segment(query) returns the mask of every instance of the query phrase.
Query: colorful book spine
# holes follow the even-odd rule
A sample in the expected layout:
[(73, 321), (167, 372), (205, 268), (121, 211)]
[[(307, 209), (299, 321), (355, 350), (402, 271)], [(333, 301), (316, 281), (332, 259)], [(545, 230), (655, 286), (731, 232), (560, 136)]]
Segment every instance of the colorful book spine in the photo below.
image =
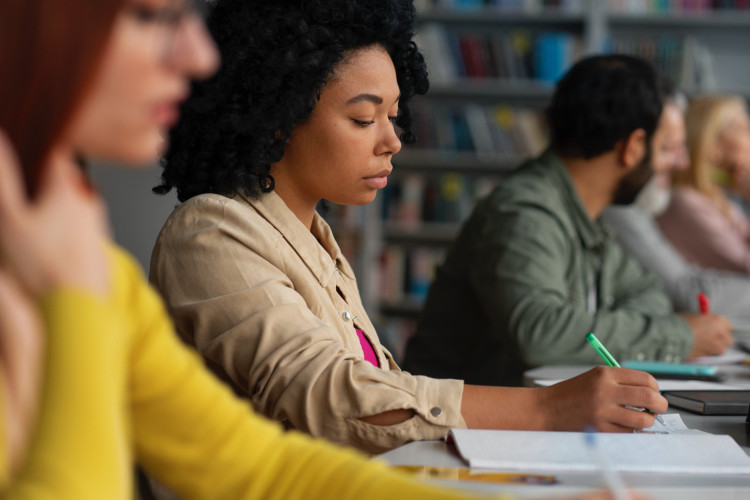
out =
[(581, 56), (581, 38), (576, 34), (564, 32), (552, 32), (533, 34), (526, 30), (518, 29), (481, 34), (461, 32), (439, 23), (425, 23), (418, 31), (417, 44), (424, 53), (432, 81), (438, 84), (451, 84), (463, 78), (482, 79), (532, 79), (553, 83)]
[(398, 245), (386, 245), (382, 251), (380, 261), (380, 268), (379, 297), (381, 301), (394, 304), (405, 301), (415, 304), (421, 304), (425, 300), (430, 286), (434, 278), (436, 267), (442, 263), (445, 255), (445, 249), (435, 248), (408, 248)]
[(746, 0), (609, 0), (609, 8), (610, 12), (629, 14), (667, 14), (671, 13), (686, 14), (705, 13), (705, 12), (730, 10), (734, 11), (750, 9), (750, 1)]
[(395, 223), (401, 228), (416, 228), (425, 223), (461, 223), (469, 216), (474, 205), (480, 198), (488, 194), (499, 180), (499, 175), (492, 175), (476, 177), (470, 177), (457, 174), (447, 174), (439, 176), (416, 175), (396, 176), (389, 183), (382, 193), (382, 217), (384, 222)]
[(442, 151), (462, 151), (473, 152), (482, 158), (515, 159), (536, 155), (547, 145), (547, 131), (543, 117), (543, 110), (536, 108), (521, 108), (498, 104), (481, 105), (476, 103), (458, 104), (450, 104), (421, 99), (413, 103), (414, 128), (417, 138), (414, 148)]
[(582, 10), (582, 5), (581, 0), (416, 0), (415, 3), (420, 12), (430, 11), (436, 9), (451, 9), (459, 11), (473, 11), (490, 8), (503, 11), (516, 12), (525, 12), (529, 13), (538, 12), (542, 10), (555, 10), (578, 11)]

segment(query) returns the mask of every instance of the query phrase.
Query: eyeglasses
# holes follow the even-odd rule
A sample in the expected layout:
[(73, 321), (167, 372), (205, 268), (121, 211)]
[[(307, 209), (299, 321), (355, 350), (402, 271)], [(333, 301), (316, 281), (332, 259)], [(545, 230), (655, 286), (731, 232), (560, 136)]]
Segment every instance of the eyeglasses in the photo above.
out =
[(196, 15), (203, 18), (207, 9), (207, 4), (205, 0), (177, 0), (160, 7), (151, 6), (138, 2), (129, 2), (126, 6), (126, 13), (140, 22), (147, 24), (153, 24), (176, 29), (185, 18), (192, 15)]
[(208, 8), (206, 0), (174, 0), (160, 6), (148, 5), (142, 0), (131, 0), (124, 8), (124, 14), (130, 17), (143, 26), (152, 26), (156, 29), (154, 41), (158, 50), (166, 56), (170, 51), (177, 32), (186, 21), (191, 20), (202, 22)]

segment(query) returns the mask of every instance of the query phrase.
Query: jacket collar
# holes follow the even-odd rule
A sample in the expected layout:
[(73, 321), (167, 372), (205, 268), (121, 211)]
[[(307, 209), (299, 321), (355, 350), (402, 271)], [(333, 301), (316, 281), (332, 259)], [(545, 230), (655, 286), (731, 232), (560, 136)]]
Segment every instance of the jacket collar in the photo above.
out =
[(328, 286), (335, 278), (334, 273), (339, 271), (354, 279), (351, 268), (345, 264), (345, 260), (329, 226), (321, 216), (316, 212), (310, 230), (300, 221), (276, 192), (262, 194), (258, 199), (253, 199), (243, 194), (238, 195), (244, 200), (275, 228), (294, 250), (318, 280), (323, 287)]
[(568, 171), (563, 162), (557, 154), (548, 148), (540, 158), (542, 162), (550, 166), (555, 180), (560, 187), (566, 211), (569, 215), (575, 231), (579, 236), (585, 248), (593, 248), (602, 245), (608, 237), (608, 233), (600, 223), (590, 218), (577, 191)]

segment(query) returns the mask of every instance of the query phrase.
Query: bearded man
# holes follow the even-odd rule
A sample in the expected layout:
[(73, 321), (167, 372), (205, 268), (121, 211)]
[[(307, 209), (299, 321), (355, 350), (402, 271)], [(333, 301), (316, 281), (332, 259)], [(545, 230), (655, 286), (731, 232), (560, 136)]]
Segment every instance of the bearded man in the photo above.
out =
[(608, 205), (631, 205), (654, 174), (651, 161), (665, 100), (660, 77), (650, 63), (632, 56), (610, 55), (585, 58), (572, 67), (557, 85), (547, 112), (551, 138), (549, 148), (508, 175), (488, 197), (480, 201), (451, 247), (430, 290), (414, 337), (408, 343), (404, 368), (410, 372), (438, 377), (461, 378), (468, 383), (491, 385), (521, 385), (523, 371), (536, 366), (555, 364), (601, 364), (598, 354), (586, 343), (586, 334), (593, 331), (616, 359), (679, 361), (686, 358), (722, 353), (732, 342), (731, 323), (721, 315), (676, 314), (658, 279), (623, 251), (598, 218)]

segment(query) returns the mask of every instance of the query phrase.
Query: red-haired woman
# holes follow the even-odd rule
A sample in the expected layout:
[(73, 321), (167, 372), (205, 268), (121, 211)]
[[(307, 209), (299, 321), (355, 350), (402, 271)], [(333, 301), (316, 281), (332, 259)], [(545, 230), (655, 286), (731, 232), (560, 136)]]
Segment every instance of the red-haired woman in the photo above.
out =
[[(0, 452), (2, 498), (111, 499), (132, 498), (131, 464), (135, 459), (185, 498), (462, 498), (461, 494), (413, 482), (363, 457), (282, 429), (254, 414), (202, 368), (202, 363), (179, 342), (157, 296), (148, 287), (132, 259), (109, 242), (103, 206), (81, 172), (79, 160), (92, 157), (137, 164), (152, 161), (164, 149), (163, 134), (177, 119), (179, 102), (187, 96), (188, 79), (209, 76), (217, 66), (218, 58), (198, 16), (181, 0), (5, 0), (0, 20), (0, 126), (10, 140), (0, 139), (0, 340), (2, 370), (3, 446)], [(38, 415), (32, 424), (41, 345), (46, 345)]]

